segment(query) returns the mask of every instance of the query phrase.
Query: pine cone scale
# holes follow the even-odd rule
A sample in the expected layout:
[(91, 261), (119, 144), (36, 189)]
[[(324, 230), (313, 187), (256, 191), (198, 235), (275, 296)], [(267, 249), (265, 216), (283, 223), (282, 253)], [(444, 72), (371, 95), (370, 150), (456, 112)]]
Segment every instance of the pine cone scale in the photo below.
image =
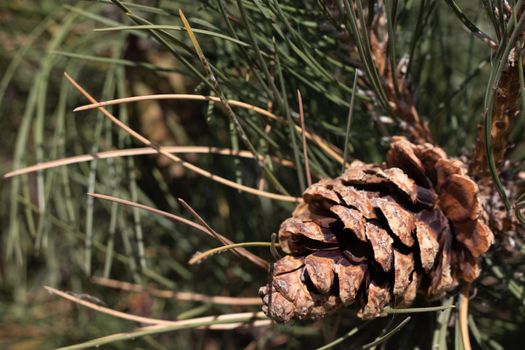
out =
[(395, 276), (393, 290), (393, 295), (397, 297), (401, 297), (409, 285), (412, 273), (414, 270), (414, 265), (415, 265), (412, 252), (406, 255), (394, 249), (394, 268)]
[(344, 305), (350, 305), (355, 301), (359, 289), (367, 271), (367, 266), (364, 264), (352, 264), (346, 258), (341, 257), (334, 266), (338, 277), (339, 285), (339, 297)]
[(387, 196), (386, 198), (375, 198), (373, 201), (374, 207), (378, 208), (387, 221), (390, 229), (394, 234), (403, 244), (410, 247), (414, 244), (414, 238), (412, 234), (415, 228), (415, 222), (414, 217), (411, 213), (404, 209), (396, 202)]
[(376, 282), (372, 281), (369, 286), (367, 291), (368, 299), (365, 305), (359, 310), (357, 314), (359, 318), (366, 319), (372, 319), (380, 316), (384, 308), (384, 307), (388, 305), (391, 299), (391, 295), (387, 284), (383, 285), (376, 284)]
[(334, 273), (333, 268), (337, 254), (330, 251), (321, 251), (309, 255), (305, 258), (306, 270), (310, 279), (318, 291), (322, 294), (328, 294), (333, 284), (334, 278)]
[(352, 207), (356, 209), (367, 219), (376, 219), (377, 217), (373, 207), (372, 203), (368, 197), (365, 192), (357, 190), (351, 187), (346, 187), (342, 185), (334, 185), (334, 191), (339, 194), (344, 202), (347, 206)]
[(393, 244), (394, 240), (387, 232), (387, 231), (376, 225), (372, 223), (367, 222), (365, 231), (369, 242), (370, 242), (373, 250), (374, 256), (375, 261), (381, 266), (384, 272), (390, 271), (392, 265), (393, 257)]
[(365, 228), (365, 219), (358, 210), (338, 205), (334, 205), (329, 210), (338, 216), (342, 222), (345, 228), (350, 230), (362, 241), (366, 241)]
[(436, 236), (434, 231), (424, 222), (418, 221), (416, 224), (416, 235), (419, 247), (420, 257), (422, 267), (425, 272), (429, 272), (434, 265), (435, 260), (437, 255), (439, 251), (439, 243)]

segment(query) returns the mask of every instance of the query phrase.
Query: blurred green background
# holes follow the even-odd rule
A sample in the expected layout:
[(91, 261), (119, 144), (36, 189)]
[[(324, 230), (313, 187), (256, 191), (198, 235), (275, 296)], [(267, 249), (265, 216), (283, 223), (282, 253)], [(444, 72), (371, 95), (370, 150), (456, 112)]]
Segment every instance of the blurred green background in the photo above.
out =
[[(330, 15), (330, 1), (139, 1), (124, 4), (130, 13), (107, 1), (12, 1), (0, 3), (0, 174), (39, 162), (119, 148), (143, 147), (95, 111), (73, 113), (73, 108), (88, 102), (63, 78), (66, 71), (99, 100), (147, 94), (176, 93), (216, 95), (180, 21), (178, 10), (183, 9), (198, 37), (226, 98), (241, 100), (295, 121), (298, 117), (297, 89), (302, 93), (306, 125), (343, 153), (351, 95), (356, 97), (346, 151), (351, 159), (381, 163), (391, 136), (400, 132), (402, 125), (374, 102), (373, 90), (364, 85), (352, 91), (357, 57), (350, 41)], [(147, 293), (131, 293), (99, 286), (90, 279), (95, 275), (163, 289), (218, 295), (254, 297), (268, 278), (267, 273), (230, 253), (218, 254), (193, 267), (186, 264), (195, 252), (218, 246), (218, 242), (186, 226), (152, 214), (88, 197), (86, 192), (96, 192), (132, 200), (195, 220), (176, 200), (182, 197), (216, 230), (236, 242), (267, 241), (293, 209), (293, 204), (260, 198), (215, 183), (159, 156), (143, 156), (95, 160), (2, 180), (0, 215), (0, 347), (4, 349), (44, 349), (67, 345), (135, 328), (134, 324), (91, 311), (46, 293), (44, 285), (95, 296), (111, 308), (143, 316), (172, 319), (258, 310), (257, 306), (234, 307), (157, 298)], [(437, 143), (454, 156), (467, 156), (473, 147), (491, 65), (489, 48), (468, 31), (444, 1), (396, 1), (395, 38), (395, 62), (405, 61), (418, 112), (429, 125)], [(223, 106), (206, 102), (162, 100), (120, 105), (108, 109), (158, 145), (212, 146), (233, 149), (247, 149)], [(186, 330), (107, 345), (109, 349), (150, 349), (315, 348), (343, 335), (361, 323), (345, 311), (322, 322), (296, 322), (290, 325), (232, 331)], [(514, 348), (524, 326), (523, 256), (506, 265), (496, 253), (490, 260), (497, 266), (486, 269), (471, 307), (472, 324), (478, 331), (474, 342), (478, 348)], [(304, 188), (303, 159), (299, 133), (248, 110), (234, 110), (258, 154), (283, 158), (300, 165), (299, 171), (268, 162), (269, 171), (290, 195), (299, 196)], [(246, 185), (279, 193), (279, 189), (254, 161), (225, 155), (189, 154), (181, 157), (211, 172)], [(445, 316), (433, 313), (417, 315), (385, 348), (427, 348), (431, 339), (442, 336), (451, 347), (459, 346), (454, 325), (455, 311)], [(361, 348), (404, 318), (399, 314), (374, 321), (340, 348)], [(308, 143), (313, 177), (337, 176), (342, 167), (313, 142)], [(463, 13), (489, 34), (491, 27), (481, 1), (461, 1)], [(524, 155), (523, 124), (516, 125), (511, 156), (518, 170)], [(271, 262), (273, 258), (268, 248), (249, 248)], [(121, 28), (151, 23), (170, 27)], [(101, 28), (118, 28), (112, 31), (95, 31)]]

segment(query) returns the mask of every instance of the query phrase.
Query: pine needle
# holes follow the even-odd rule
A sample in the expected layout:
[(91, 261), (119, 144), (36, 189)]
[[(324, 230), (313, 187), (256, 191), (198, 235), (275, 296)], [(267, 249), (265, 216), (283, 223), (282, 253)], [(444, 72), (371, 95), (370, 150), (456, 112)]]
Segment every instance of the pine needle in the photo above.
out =
[[(224, 244), (233, 244), (233, 242), (220, 234), (213, 230), (213, 235), (207, 227), (195, 223), (191, 221), (173, 214), (169, 213), (134, 202), (106, 195), (94, 193), (88, 193), (88, 195), (101, 199), (108, 200), (133, 207), (143, 209), (179, 222), (195, 228), (217, 239)], [(243, 248), (239, 248), (237, 251), (244, 257), (258, 266), (266, 268), (267, 262), (251, 253)]]
[(467, 283), (461, 288), (461, 292), (459, 298), (459, 324), (463, 346), (465, 350), (471, 350), (471, 346), (468, 327), (468, 318), (469, 294), (471, 283)]
[[(102, 102), (93, 103), (77, 107), (73, 110), (75, 112), (118, 104), (152, 100), (188, 100), (207, 101), (213, 103), (220, 103), (221, 101), (219, 97), (193, 94), (152, 94), (150, 95), (137, 96), (115, 99)], [(241, 108), (252, 111), (260, 115), (283, 124), (288, 124), (288, 120), (284, 117), (278, 116), (262, 108), (240, 101), (229, 99), (227, 101), (228, 105)], [(326, 154), (339, 163), (343, 164), (343, 159), (340, 154), (341, 152), (315, 133), (309, 131), (305, 131), (306, 137), (316, 143)], [(293, 125), (298, 132), (302, 131), (300, 127), (296, 125)]]
[(217, 296), (213, 296), (189, 292), (178, 292), (170, 290), (162, 290), (154, 288), (146, 287), (142, 285), (130, 283), (113, 279), (93, 276), (90, 280), (94, 283), (101, 286), (117, 289), (125, 291), (139, 293), (146, 292), (156, 297), (163, 298), (174, 299), (182, 301), (200, 302), (214, 304), (236, 306), (240, 306), (261, 305), (262, 303), (261, 298), (257, 297), (239, 297)]
[(150, 318), (141, 316), (134, 315), (112, 309), (95, 303), (79, 297), (72, 293), (67, 293), (51, 287), (45, 285), (45, 289), (52, 294), (55, 294), (63, 298), (93, 310), (110, 315), (114, 317), (125, 319), (131, 321), (153, 325), (173, 325), (174, 321)]
[(368, 349), (376, 347), (376, 346), (386, 342), (389, 339), (396, 333), (400, 331), (411, 319), (411, 317), (407, 317), (401, 322), (385, 334), (377, 338), (377, 339), (370, 343), (363, 346), (362, 349)]
[(79, 344), (63, 347), (56, 350), (73, 350), (90, 348), (125, 340), (131, 340), (148, 335), (159, 334), (177, 330), (192, 329), (223, 330), (229, 330), (241, 327), (249, 328), (260, 327), (265, 327), (271, 325), (271, 320), (265, 319), (263, 313), (240, 313), (236, 314), (225, 314), (217, 316), (209, 316), (177, 321), (173, 321), (173, 324), (165, 325), (154, 325), (137, 329), (126, 333), (118, 333), (84, 342)]
[[(160, 154), (194, 172), (200, 175), (227, 186), (255, 195), (271, 199), (289, 202), (297, 202), (301, 199), (294, 197), (268, 192), (242, 185), (230, 180), (220, 177), (183, 160), (178, 157), (163, 150), (152, 142), (123, 123), (103, 107), (97, 107), (100, 111), (114, 123), (127, 133), (140, 142), (156, 150)], [(72, 77), (65, 73), (66, 77), (72, 85), (92, 103), (97, 103), (97, 101), (75, 81)]]
[(299, 90), (297, 90), (297, 95), (299, 104), (299, 108), (301, 128), (302, 139), (303, 147), (303, 151), (305, 167), (306, 178), (307, 180), (307, 185), (310, 186), (312, 185), (312, 177), (311, 175), (309, 162), (308, 155), (308, 151), (305, 132), (306, 129), (304, 115), (302, 98), (301, 94)]
[[(193, 215), (206, 229), (212, 236), (217, 238), (220, 242), (227, 246), (233, 246), (232, 248), (236, 248), (237, 244), (227, 241), (208, 225), (204, 219), (186, 202), (180, 198), (178, 200), (181, 205)], [(267, 271), (269, 267), (269, 263), (263, 259), (252, 254), (245, 255), (246, 250), (241, 251), (234, 249), (234, 253), (240, 257), (244, 257), (258, 266)], [(192, 264), (191, 261), (190, 259), (190, 264)], [(237, 247), (242, 247), (241, 245)]]
[[(30, 173), (43, 170), (52, 169), (57, 167), (91, 161), (97, 159), (106, 159), (122, 157), (157, 154), (157, 150), (148, 147), (146, 148), (137, 148), (114, 150), (98, 152), (94, 154), (86, 154), (53, 160), (14, 170), (5, 174), (3, 178), (8, 178)], [(203, 146), (162, 146), (162, 150), (169, 153), (180, 154), (190, 153), (191, 154), (214, 154), (241, 157), (253, 159), (253, 153), (241, 150), (237, 151), (227, 148), (222, 148)], [(272, 161), (283, 166), (291, 168), (295, 166), (291, 161), (279, 158), (280, 157), (271, 156)]]
[[(224, 252), (224, 251), (233, 250), (240, 247), (250, 247), (255, 246), (262, 247), (260, 246), (267, 247), (271, 247), (273, 242), (243, 242), (241, 243), (231, 244), (215, 248), (209, 250), (195, 255), (187, 262), (191, 265), (196, 264), (201, 262), (205, 259), (213, 255)], [(269, 263), (266, 267), (266, 270), (269, 266)], [(279, 244), (275, 244), (276, 246), (280, 246)]]
[[(45, 289), (52, 294), (55, 294), (63, 298), (98, 312), (126, 320), (148, 324), (152, 326), (140, 328), (128, 333), (119, 333), (85, 342), (80, 344), (64, 347), (59, 349), (82, 349), (90, 347), (94, 347), (122, 340), (127, 340), (151, 334), (157, 334), (180, 329), (197, 328), (205, 327), (211, 329), (215, 328), (207, 326), (235, 323), (237, 327), (251, 322), (253, 326), (267, 326), (271, 321), (266, 319), (262, 312), (254, 313), (247, 313), (227, 314), (216, 316), (209, 316), (191, 319), (177, 321), (173, 321), (143, 317), (122, 312), (108, 308), (61, 291), (51, 287), (46, 286)], [(216, 327), (216, 329), (231, 329), (232, 325), (226, 328), (220, 327)], [(254, 323), (259, 320), (264, 322)]]

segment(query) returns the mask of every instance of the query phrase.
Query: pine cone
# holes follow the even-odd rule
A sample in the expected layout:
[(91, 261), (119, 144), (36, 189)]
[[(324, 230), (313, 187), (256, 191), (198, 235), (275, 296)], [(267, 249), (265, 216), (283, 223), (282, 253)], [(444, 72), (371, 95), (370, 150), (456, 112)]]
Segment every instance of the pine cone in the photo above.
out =
[(387, 156), (388, 168), (354, 161), (341, 177), (333, 179), (324, 179), (309, 187), (303, 194), (304, 202), (298, 205), (291, 217), (282, 223), (279, 232), (279, 239), (282, 249), (289, 254), (274, 264), (271, 283), (258, 291), (264, 302), (263, 311), (278, 322), (286, 322), (293, 318), (319, 318), (336, 309), (359, 302), (358, 318), (368, 319), (380, 316), (387, 306), (393, 307), (411, 305), (419, 290), (429, 299), (439, 298), (456, 287), (461, 279), (471, 283), (480, 274), (479, 257), (487, 251), (493, 242), (493, 234), (485, 222), (487, 215), (480, 203), (477, 186), (466, 174), (465, 166), (462, 162), (448, 158), (443, 150), (428, 144), (414, 145), (402, 137), (394, 137)]

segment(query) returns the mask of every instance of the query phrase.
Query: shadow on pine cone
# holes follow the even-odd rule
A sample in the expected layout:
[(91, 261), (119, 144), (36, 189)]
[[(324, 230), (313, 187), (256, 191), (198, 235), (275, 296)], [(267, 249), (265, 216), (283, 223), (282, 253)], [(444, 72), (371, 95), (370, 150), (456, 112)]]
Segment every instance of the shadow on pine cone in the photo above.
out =
[(412, 303), (419, 290), (429, 299), (439, 298), (456, 287), (461, 279), (470, 283), (479, 276), (479, 257), (488, 250), (493, 241), (493, 234), (485, 223), (487, 215), (479, 200), (478, 187), (466, 174), (465, 165), (457, 160), (449, 159), (443, 150), (430, 144), (414, 145), (402, 137), (394, 137), (387, 156), (388, 168), (354, 161), (341, 177), (333, 179), (324, 179), (309, 187), (303, 194), (304, 202), (298, 205), (292, 216), (281, 224), (278, 237), (283, 250), (289, 254), (274, 264), (271, 284), (261, 288), (259, 292), (264, 302), (263, 311), (278, 322), (286, 322), (293, 318), (319, 318), (336, 309), (358, 302), (360, 306), (357, 316), (366, 320), (380, 316), (386, 307), (406, 306)]

